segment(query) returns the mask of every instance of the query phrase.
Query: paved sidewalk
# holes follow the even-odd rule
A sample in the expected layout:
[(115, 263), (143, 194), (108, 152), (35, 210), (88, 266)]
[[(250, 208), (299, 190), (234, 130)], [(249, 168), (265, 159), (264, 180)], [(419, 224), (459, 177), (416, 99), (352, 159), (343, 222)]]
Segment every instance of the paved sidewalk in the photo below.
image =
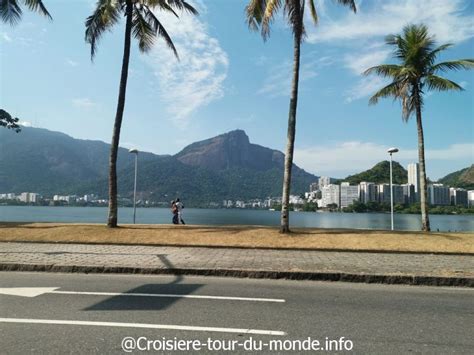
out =
[(137, 246), (41, 243), (0, 243), (0, 270), (17, 270), (99, 272), (179, 273), (230, 276), (312, 279), (398, 283), (433, 284), (474, 286), (474, 256), (414, 254), (308, 251), (182, 247)]

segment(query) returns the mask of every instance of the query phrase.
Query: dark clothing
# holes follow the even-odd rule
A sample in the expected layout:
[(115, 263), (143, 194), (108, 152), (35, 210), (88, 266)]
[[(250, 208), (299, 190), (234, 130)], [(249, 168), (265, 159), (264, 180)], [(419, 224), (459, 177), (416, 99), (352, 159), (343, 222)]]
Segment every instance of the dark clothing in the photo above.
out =
[(172, 222), (174, 224), (179, 224), (179, 220), (178, 209), (175, 202), (173, 200), (171, 208), (172, 215), (173, 213)]
[(172, 223), (175, 224), (179, 224), (178, 215), (176, 212), (174, 215), (173, 213)]

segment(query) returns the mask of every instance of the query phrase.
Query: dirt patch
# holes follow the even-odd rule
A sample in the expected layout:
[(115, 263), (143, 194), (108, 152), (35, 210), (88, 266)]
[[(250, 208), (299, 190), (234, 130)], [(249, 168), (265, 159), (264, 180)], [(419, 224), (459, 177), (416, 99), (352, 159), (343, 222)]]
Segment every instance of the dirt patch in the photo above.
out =
[(26, 241), (31, 242), (64, 242), (87, 243), (122, 244), (203, 246), (290, 249), (309, 249), (383, 251), (449, 253), (474, 253), (474, 233), (447, 233), (399, 232), (368, 230), (328, 229), (299, 229), (295, 228), (291, 234), (285, 235), (280, 234), (277, 228), (249, 226), (228, 226), (222, 227), (200, 226), (140, 225), (123, 225), (118, 228), (110, 229), (103, 225), (93, 224), (19, 223), (0, 223), (0, 241), (5, 242), (9, 241), (14, 242)]

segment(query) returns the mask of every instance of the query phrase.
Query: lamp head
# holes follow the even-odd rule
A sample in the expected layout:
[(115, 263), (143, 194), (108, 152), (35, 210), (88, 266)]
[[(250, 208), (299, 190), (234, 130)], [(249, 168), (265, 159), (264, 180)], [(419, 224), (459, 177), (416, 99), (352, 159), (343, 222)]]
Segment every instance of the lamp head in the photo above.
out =
[(390, 148), (386, 151), (391, 154), (394, 153), (398, 152), (400, 150), (397, 148), (394, 147)]
[(135, 154), (138, 154), (138, 150), (134, 148), (135, 149), (131, 149), (130, 148), (129, 153)]

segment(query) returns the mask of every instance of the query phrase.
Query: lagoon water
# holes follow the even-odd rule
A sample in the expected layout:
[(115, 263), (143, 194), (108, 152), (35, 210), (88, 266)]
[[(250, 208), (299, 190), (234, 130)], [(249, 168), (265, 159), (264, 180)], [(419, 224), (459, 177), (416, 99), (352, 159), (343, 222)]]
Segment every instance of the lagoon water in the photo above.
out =
[[(107, 218), (107, 207), (49, 207), (27, 206), (0, 206), (0, 222), (51, 222), (74, 223), (105, 223)], [(340, 213), (290, 212), (290, 225), (294, 227), (339, 228), (371, 229), (390, 229), (390, 213)], [(186, 223), (200, 225), (252, 225), (279, 226), (280, 211), (227, 209), (200, 209), (186, 208), (183, 216)], [(474, 231), (474, 215), (431, 215), (430, 220), (433, 231)], [(136, 223), (151, 224), (171, 224), (171, 214), (169, 208), (137, 208)], [(394, 218), (395, 228), (399, 230), (421, 230), (420, 215), (395, 214)], [(119, 223), (133, 223), (133, 208), (119, 208)]]

